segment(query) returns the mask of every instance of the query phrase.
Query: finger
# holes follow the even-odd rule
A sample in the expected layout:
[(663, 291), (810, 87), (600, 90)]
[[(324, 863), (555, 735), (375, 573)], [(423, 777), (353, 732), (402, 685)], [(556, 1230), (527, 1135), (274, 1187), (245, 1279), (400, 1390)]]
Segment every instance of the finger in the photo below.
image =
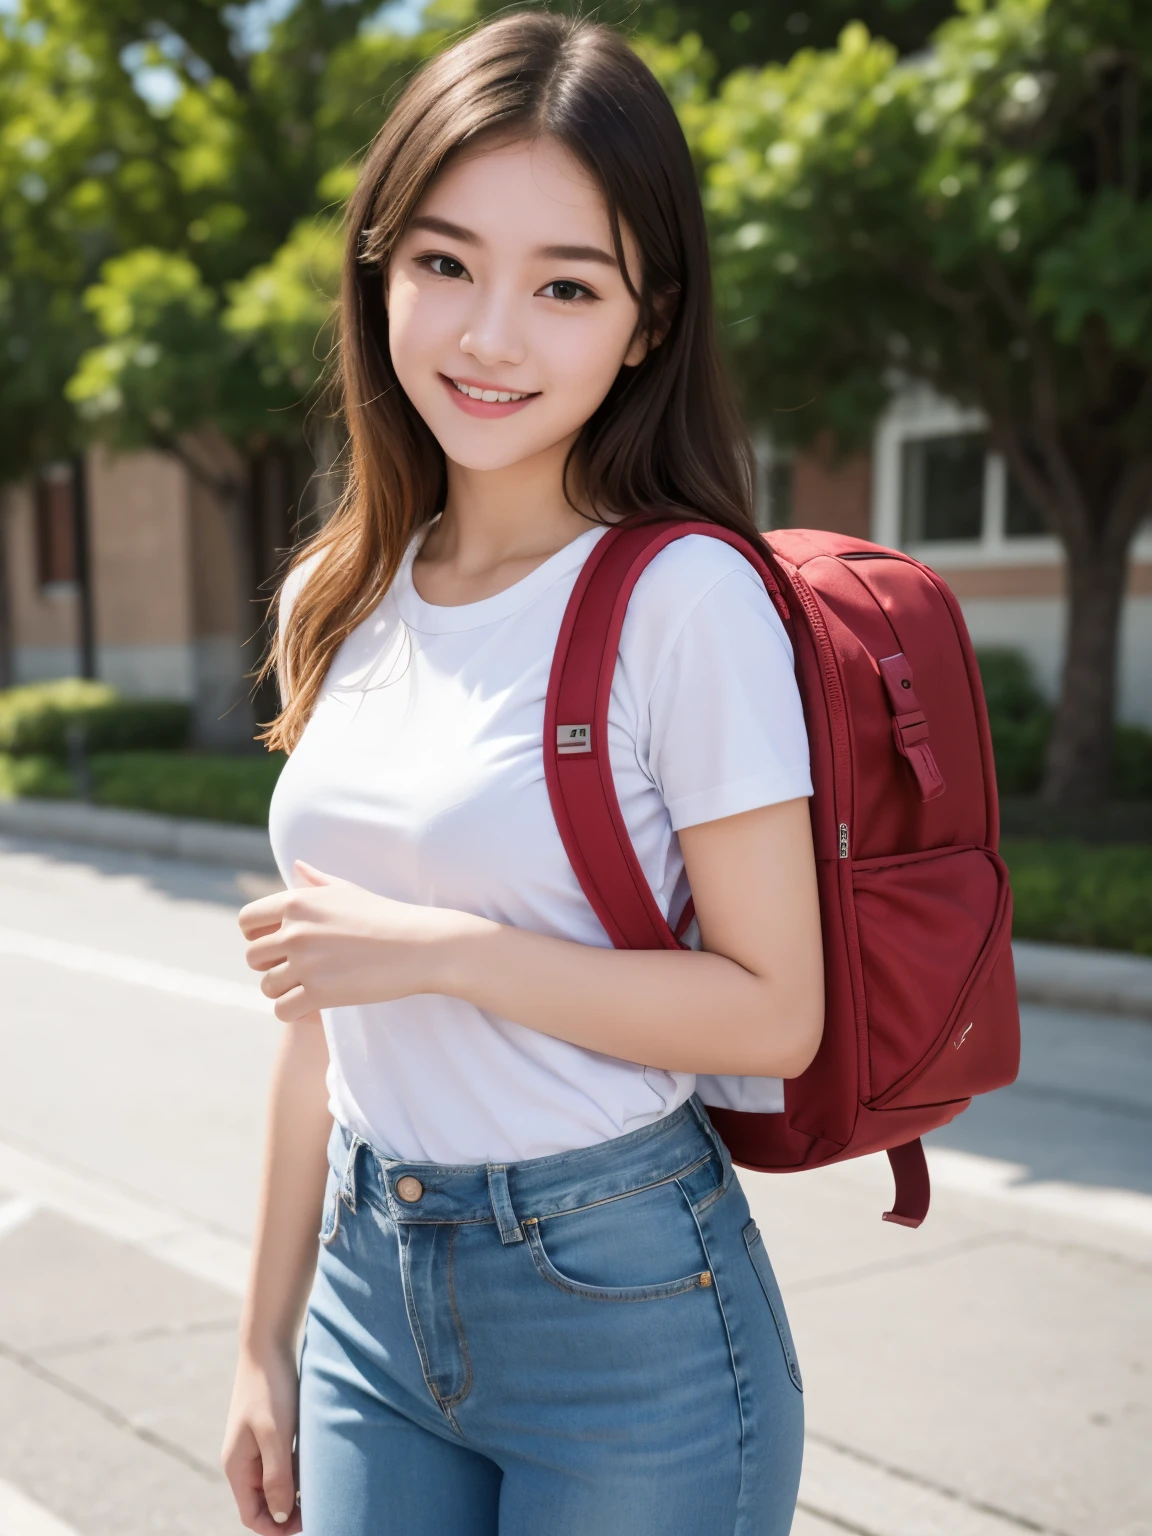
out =
[(238, 921), (242, 932), (246, 938), (255, 938), (260, 934), (278, 926), (282, 922), (284, 908), (290, 894), (284, 890), (246, 904), (238, 913)]
[(291, 1452), (277, 1441), (268, 1441), (262, 1447), (263, 1485), (264, 1499), (276, 1529), (286, 1529), (297, 1510), (295, 1481), (293, 1471)]
[(300, 985), (292, 973), (288, 960), (282, 960), (264, 971), (260, 983), (260, 989), (265, 996), (272, 999), (280, 998), (292, 988)]
[(319, 1014), (314, 1001), (302, 986), (296, 986), (276, 999), (273, 1010), (276, 1017), (283, 1023), (294, 1023), (306, 1019), (315, 1018), (320, 1023)]
[(314, 886), (321, 886), (339, 883), (343, 883), (335, 877), (322, 872), (304, 861), (297, 859), (294, 864), (294, 873), (299, 876), (301, 883)]
[(263, 1536), (272, 1536), (273, 1532), (289, 1532), (290, 1522), (280, 1523), (274, 1522), (269, 1512), (263, 1489), (261, 1459), (254, 1437), (249, 1434), (245, 1436), (247, 1445), (243, 1453), (234, 1453), (225, 1460), (224, 1467), (242, 1526)]
[(249, 943), (246, 947), (245, 956), (248, 967), (256, 971), (265, 971), (274, 965), (286, 961), (287, 957), (279, 929), (272, 934), (265, 935)]

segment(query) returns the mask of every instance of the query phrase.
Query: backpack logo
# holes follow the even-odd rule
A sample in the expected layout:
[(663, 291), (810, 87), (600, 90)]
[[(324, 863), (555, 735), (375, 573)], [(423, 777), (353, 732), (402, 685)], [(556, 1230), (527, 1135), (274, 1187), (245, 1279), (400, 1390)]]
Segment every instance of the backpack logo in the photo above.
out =
[(590, 724), (558, 726), (556, 730), (556, 748), (558, 755), (591, 754), (591, 728)]

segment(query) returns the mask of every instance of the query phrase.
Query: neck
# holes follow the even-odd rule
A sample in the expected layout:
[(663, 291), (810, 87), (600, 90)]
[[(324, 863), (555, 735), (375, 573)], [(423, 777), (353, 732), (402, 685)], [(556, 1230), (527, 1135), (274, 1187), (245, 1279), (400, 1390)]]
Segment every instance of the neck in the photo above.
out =
[(448, 461), (447, 492), (444, 512), (422, 552), (434, 560), (449, 563), (462, 575), (490, 570), (509, 561), (545, 559), (592, 526), (587, 515), (592, 509), (583, 493), (575, 465), (569, 475), (569, 489), (575, 508), (565, 499), (561, 486), (562, 469), (571, 442), (567, 439), (543, 453), (497, 470), (476, 470)]

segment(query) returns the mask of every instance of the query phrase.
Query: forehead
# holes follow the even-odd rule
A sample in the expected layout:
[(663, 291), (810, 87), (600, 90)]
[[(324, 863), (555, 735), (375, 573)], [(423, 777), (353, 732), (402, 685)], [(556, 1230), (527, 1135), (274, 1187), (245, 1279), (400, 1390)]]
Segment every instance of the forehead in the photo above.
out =
[(604, 194), (594, 177), (569, 150), (552, 138), (488, 142), (458, 151), (434, 180), (413, 213), (437, 215), (469, 227), (488, 243), (505, 245), (525, 239), (534, 244), (554, 243), (568, 236), (594, 237), (611, 250), (611, 224)]

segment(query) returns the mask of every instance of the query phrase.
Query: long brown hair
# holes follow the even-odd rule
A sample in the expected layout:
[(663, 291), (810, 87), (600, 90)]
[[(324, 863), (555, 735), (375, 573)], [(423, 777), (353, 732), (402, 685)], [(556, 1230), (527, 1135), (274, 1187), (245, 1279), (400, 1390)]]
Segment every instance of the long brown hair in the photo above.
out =
[[(640, 333), (663, 337), (638, 366), (623, 369), (573, 445), (563, 477), (575, 459), (589, 503), (612, 521), (659, 513), (703, 518), (753, 536), (753, 453), (717, 351), (705, 222), (689, 151), (669, 100), (653, 75), (617, 32), (602, 24), (540, 11), (516, 13), (482, 26), (428, 62), (405, 88), (367, 155), (348, 213), (339, 338), (339, 387), (350, 440), (345, 495), (328, 523), (300, 549), (292, 567), (321, 552), (298, 595), (269, 666), (278, 672), (287, 703), (263, 735), (269, 746), (292, 750), (312, 711), (337, 648), (387, 591), (415, 530), (442, 509), (446, 488), (444, 452), (401, 388), (391, 366), (384, 296), (388, 260), (416, 205), (453, 152), (489, 132), (500, 139), (552, 137), (578, 158), (604, 190), (619, 267), (638, 306)], [(620, 221), (630, 227), (642, 256), (640, 292), (627, 276)]]

